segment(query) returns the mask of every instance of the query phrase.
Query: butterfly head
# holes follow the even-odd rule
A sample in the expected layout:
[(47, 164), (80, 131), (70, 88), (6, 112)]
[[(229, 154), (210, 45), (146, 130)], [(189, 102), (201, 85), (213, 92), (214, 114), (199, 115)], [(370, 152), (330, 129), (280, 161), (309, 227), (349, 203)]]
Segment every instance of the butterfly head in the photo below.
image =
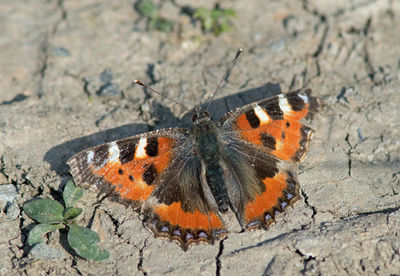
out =
[(211, 120), (211, 116), (207, 110), (205, 110), (200, 107), (196, 107), (193, 113), (192, 120), (193, 124), (203, 124), (210, 121)]

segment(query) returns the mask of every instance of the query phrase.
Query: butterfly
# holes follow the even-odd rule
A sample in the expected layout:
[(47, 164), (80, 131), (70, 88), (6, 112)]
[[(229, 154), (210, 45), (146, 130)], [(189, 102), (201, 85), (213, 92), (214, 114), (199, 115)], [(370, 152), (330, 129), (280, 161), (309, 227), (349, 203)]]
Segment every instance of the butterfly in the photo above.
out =
[(296, 177), (297, 163), (304, 159), (314, 131), (302, 123), (302, 119), (312, 119), (319, 107), (319, 100), (311, 95), (310, 88), (268, 98), (249, 104), (227, 113), (219, 121), (214, 121), (207, 110), (199, 107), (193, 110), (191, 129), (175, 128), (162, 129), (141, 134), (90, 148), (74, 155), (68, 162), (74, 181), (80, 185), (91, 187), (102, 193), (106, 193), (116, 200), (139, 211), (146, 227), (152, 231), (156, 237), (165, 237), (178, 242), (185, 251), (191, 244), (204, 241), (211, 243), (231, 231), (238, 231), (257, 228), (268, 228), (278, 215), (294, 204), (299, 198), (299, 184)]

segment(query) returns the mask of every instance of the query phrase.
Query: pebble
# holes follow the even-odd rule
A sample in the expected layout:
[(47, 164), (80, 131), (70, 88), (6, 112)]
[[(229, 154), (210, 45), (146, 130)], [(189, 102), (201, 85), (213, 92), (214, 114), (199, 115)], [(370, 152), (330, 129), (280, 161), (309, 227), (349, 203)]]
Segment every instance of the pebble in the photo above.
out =
[(9, 203), (6, 211), (7, 215), (7, 216), (10, 220), (14, 220), (18, 218), (20, 214), (20, 210), (18, 206), (17, 205), (13, 203)]
[(37, 260), (44, 260), (57, 259), (61, 259), (66, 257), (64, 251), (53, 247), (44, 243), (40, 243), (33, 246), (34, 247), (30, 250), (30, 254)]
[(5, 207), (8, 202), (13, 202), (19, 195), (15, 186), (11, 184), (3, 184), (5, 185), (0, 185), (0, 209), (4, 209)]

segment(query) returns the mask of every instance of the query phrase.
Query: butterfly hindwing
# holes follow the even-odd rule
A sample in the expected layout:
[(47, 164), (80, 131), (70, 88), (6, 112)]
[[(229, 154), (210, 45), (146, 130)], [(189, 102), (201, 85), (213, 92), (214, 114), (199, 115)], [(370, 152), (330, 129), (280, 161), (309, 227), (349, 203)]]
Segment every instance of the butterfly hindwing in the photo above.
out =
[(216, 212), (210, 210), (203, 212), (198, 209), (190, 211), (183, 206), (181, 202), (177, 201), (169, 204), (163, 203), (150, 203), (149, 205), (145, 204), (143, 210), (145, 225), (158, 237), (164, 237), (178, 241), (184, 250), (187, 250), (190, 244), (202, 241), (213, 243), (215, 238), (226, 233), (225, 227), (222, 221)]
[[(234, 175), (235, 181), (239, 184), (241, 192), (241, 203), (234, 205), (238, 211), (240, 220), (242, 227), (246, 229), (260, 227), (266, 228), (274, 219), (276, 215), (284, 210), (287, 206), (291, 205), (299, 199), (299, 188), (294, 171), (294, 166), (271, 155), (265, 152), (260, 150), (254, 145), (235, 139), (229, 139), (230, 146), (224, 149), (225, 162)], [(228, 187), (233, 184), (227, 182)]]
[(272, 177), (266, 177), (261, 181), (265, 186), (265, 190), (261, 193), (256, 195), (255, 198), (247, 202), (244, 210), (245, 214), (244, 214), (246, 225), (246, 229), (258, 227), (267, 227), (275, 218), (275, 216), (284, 211), (286, 207), (296, 202), (299, 198), (299, 186), (294, 173), (289, 170), (287, 171), (283, 170)]
[(145, 225), (154, 232), (156, 236), (167, 237), (171, 239), (176, 240), (181, 244), (182, 248), (186, 250), (191, 243), (200, 241), (204, 241), (212, 243), (215, 237), (225, 233), (225, 227), (217, 212), (216, 208), (210, 203), (210, 197), (207, 193), (207, 188), (202, 181), (200, 159), (193, 154), (192, 149), (191, 141), (187, 140), (185, 145), (181, 145), (180, 150), (175, 158), (172, 162), (170, 169), (167, 169), (161, 177), (159, 186), (155, 190), (152, 196), (144, 205), (143, 211), (145, 220)]

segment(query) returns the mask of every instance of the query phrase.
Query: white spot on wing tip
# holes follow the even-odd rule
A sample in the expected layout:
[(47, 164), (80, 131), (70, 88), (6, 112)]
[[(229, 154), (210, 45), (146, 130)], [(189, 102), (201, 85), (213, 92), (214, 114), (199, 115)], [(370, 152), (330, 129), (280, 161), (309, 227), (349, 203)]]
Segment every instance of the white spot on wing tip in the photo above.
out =
[(135, 154), (135, 157), (138, 158), (143, 158), (147, 157), (147, 154), (145, 148), (147, 145), (147, 139), (145, 138), (140, 138)]
[(94, 152), (90, 150), (90, 151), (87, 152), (87, 164), (92, 164), (92, 163), (94, 156)]
[(281, 110), (282, 110), (284, 114), (290, 113), (292, 110), (290, 104), (289, 104), (287, 99), (285, 95), (284, 94), (280, 94), (279, 97), (279, 106)]
[(269, 122), (270, 120), (270, 119), (268, 115), (260, 106), (256, 105), (254, 109), (254, 111), (257, 116), (260, 120), (262, 124), (265, 124)]
[(306, 103), (308, 103), (309, 100), (307, 95), (298, 94), (298, 96), (302, 99), (304, 99), (302, 100)]
[(115, 141), (110, 143), (109, 152), (109, 156), (108, 161), (111, 162), (115, 162), (119, 161), (119, 148)]

